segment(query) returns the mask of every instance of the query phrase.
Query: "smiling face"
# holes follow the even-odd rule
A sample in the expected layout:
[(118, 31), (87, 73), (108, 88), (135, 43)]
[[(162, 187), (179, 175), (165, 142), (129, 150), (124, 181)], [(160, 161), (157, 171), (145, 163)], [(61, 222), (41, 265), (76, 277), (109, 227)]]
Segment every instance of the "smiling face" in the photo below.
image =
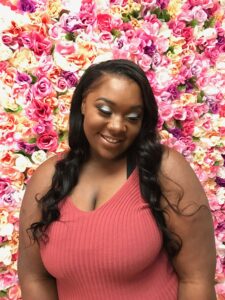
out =
[(140, 89), (137, 83), (130, 79), (122, 76), (106, 74), (102, 76), (97, 84), (87, 94), (83, 100), (82, 107), (82, 113), (84, 117), (83, 126), (86, 137), (89, 143), (91, 156), (94, 158), (110, 160), (116, 159), (126, 152), (138, 135), (142, 124), (143, 112), (143, 102)]

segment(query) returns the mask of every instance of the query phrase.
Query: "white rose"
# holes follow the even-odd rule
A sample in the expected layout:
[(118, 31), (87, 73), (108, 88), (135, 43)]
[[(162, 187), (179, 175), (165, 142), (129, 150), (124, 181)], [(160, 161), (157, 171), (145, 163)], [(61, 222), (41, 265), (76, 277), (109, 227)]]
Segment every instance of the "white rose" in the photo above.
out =
[(0, 224), (0, 236), (11, 236), (13, 232), (14, 226), (11, 224)]
[(200, 32), (199, 33), (198, 38), (202, 38), (201, 37), (205, 38), (205, 40), (212, 39), (216, 39), (217, 35), (217, 30), (214, 28), (208, 28)]
[(223, 74), (225, 74), (225, 53), (220, 53), (219, 57), (217, 58), (216, 65), (216, 69)]
[(61, 68), (61, 69), (65, 71), (76, 72), (79, 68), (78, 66), (71, 62), (68, 62), (66, 58), (63, 57), (60, 53), (56, 52), (55, 51), (53, 55), (55, 64)]
[(8, 47), (2, 43), (0, 43), (0, 61), (4, 61), (10, 59), (12, 57), (13, 53), (13, 51)]
[(32, 155), (31, 158), (34, 163), (39, 165), (40, 164), (44, 162), (46, 160), (47, 156), (45, 152), (46, 151), (41, 150), (37, 150), (39, 151), (35, 151)]
[(22, 155), (18, 155), (18, 156), (15, 161), (15, 169), (21, 172), (23, 172), (27, 169), (25, 168), (28, 168), (32, 166), (32, 164), (29, 159), (29, 158)]
[(163, 88), (163, 87), (167, 86), (167, 85), (172, 79), (172, 77), (171, 77), (167, 68), (161, 68), (157, 69), (155, 73), (155, 77), (158, 83), (159, 88)]
[(209, 85), (203, 88), (204, 93), (208, 96), (216, 95), (220, 92), (218, 88), (214, 85)]
[(221, 187), (219, 188), (218, 188), (216, 193), (218, 201), (219, 204), (221, 205), (225, 204), (225, 188)]
[(3, 262), (4, 265), (6, 266), (10, 265), (12, 261), (11, 248), (9, 245), (5, 245), (5, 246), (0, 247), (0, 261)]
[(171, 34), (172, 30), (170, 29), (169, 28), (167, 24), (165, 23), (163, 23), (161, 27), (159, 32), (159, 36), (163, 36), (163, 37), (167, 38), (171, 37)]

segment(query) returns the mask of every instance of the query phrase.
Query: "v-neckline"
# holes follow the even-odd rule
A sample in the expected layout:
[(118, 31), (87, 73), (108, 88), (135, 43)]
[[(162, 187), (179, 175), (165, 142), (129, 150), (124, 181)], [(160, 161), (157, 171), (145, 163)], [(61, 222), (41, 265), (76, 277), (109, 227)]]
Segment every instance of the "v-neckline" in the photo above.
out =
[(111, 204), (115, 198), (119, 195), (130, 181), (131, 179), (134, 175), (136, 172), (137, 168), (136, 166), (130, 175), (122, 185), (116, 190), (112, 196), (97, 208), (93, 210), (87, 211), (81, 209), (77, 207), (75, 203), (73, 201), (71, 196), (67, 196), (66, 198), (66, 202), (68, 202), (69, 206), (73, 209), (77, 211), (78, 213), (86, 215), (95, 214), (102, 210)]

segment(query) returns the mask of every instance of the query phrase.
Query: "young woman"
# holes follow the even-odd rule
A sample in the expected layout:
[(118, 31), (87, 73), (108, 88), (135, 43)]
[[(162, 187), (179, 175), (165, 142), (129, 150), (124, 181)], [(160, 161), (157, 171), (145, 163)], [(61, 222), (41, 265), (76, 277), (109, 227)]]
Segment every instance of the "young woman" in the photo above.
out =
[(176, 300), (216, 300), (214, 288), (215, 258), (215, 250), (212, 220), (207, 200), (202, 188), (192, 169), (182, 156), (173, 150), (162, 146), (159, 142), (156, 129), (158, 118), (157, 106), (150, 86), (144, 72), (133, 62), (126, 60), (110, 60), (89, 67), (81, 78), (73, 96), (70, 115), (69, 142), (70, 150), (61, 157), (51, 157), (39, 167), (28, 184), (21, 208), (20, 221), (20, 240), (18, 269), (23, 299), (28, 300), (90, 300), (124, 300)]

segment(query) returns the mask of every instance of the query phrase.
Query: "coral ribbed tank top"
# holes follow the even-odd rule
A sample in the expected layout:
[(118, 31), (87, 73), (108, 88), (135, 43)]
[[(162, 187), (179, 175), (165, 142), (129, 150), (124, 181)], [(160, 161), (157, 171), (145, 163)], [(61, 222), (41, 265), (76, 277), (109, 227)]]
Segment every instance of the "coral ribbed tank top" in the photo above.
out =
[(47, 244), (41, 244), (41, 254), (43, 262), (48, 272), (56, 278), (59, 300), (145, 300), (149, 299), (156, 300), (177, 300), (177, 277), (162, 247), (162, 238), (148, 205), (141, 197), (139, 185), (138, 172), (136, 168), (119, 190), (106, 202), (94, 211), (86, 212), (79, 210), (68, 196), (60, 209), (61, 215), (59, 220), (52, 223), (48, 231), (49, 239)]

